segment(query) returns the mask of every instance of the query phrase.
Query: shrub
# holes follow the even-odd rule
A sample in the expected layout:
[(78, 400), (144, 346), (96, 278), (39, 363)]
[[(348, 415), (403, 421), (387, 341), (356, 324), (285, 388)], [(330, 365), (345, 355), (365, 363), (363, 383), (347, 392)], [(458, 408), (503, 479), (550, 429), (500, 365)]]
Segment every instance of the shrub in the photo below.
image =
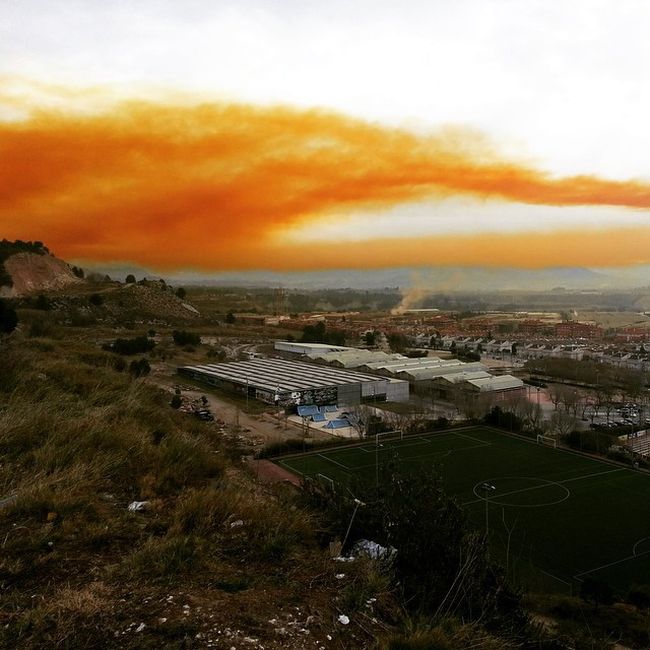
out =
[(201, 342), (201, 337), (197, 334), (189, 332), (183, 330), (179, 331), (175, 329), (172, 333), (173, 340), (175, 344), (180, 346), (191, 345), (199, 345)]
[(105, 344), (102, 349), (125, 355), (132, 355), (151, 351), (155, 347), (156, 343), (146, 336), (139, 336), (131, 339), (124, 339), (118, 338), (111, 344)]
[(627, 600), (636, 607), (640, 609), (650, 609), (650, 584), (643, 585), (632, 588), (628, 593)]
[(48, 336), (52, 334), (53, 328), (52, 324), (47, 317), (43, 317), (39, 318), (35, 318), (30, 325), (28, 332), (28, 336), (32, 338), (39, 338)]
[(34, 302), (34, 307), (39, 310), (46, 311), (51, 310), (51, 304), (49, 299), (43, 294), (39, 294), (36, 298)]
[(103, 296), (101, 294), (93, 293), (89, 298), (90, 305), (99, 306), (103, 304), (104, 300)]
[(389, 563), (367, 557), (359, 557), (355, 563), (349, 568), (348, 573), (351, 579), (345, 586), (341, 595), (343, 611), (352, 612), (363, 609), (371, 598), (377, 599), (389, 593), (392, 589), (392, 571)]
[(162, 494), (169, 493), (204, 479), (219, 477), (223, 471), (223, 462), (206, 444), (186, 435), (175, 434), (166, 436), (158, 447), (159, 453), (157, 461), (157, 474), (155, 484), (156, 492)]
[(607, 605), (614, 603), (614, 593), (612, 587), (607, 583), (587, 577), (581, 585), (580, 590), (580, 597), (587, 602), (592, 602), (597, 607), (602, 604)]
[[(373, 540), (385, 547), (398, 549), (392, 564), (405, 609), (414, 614), (457, 616), (469, 621), (480, 620), (497, 628), (524, 628), (528, 621), (517, 594), (510, 589), (501, 570), (490, 563), (484, 539), (472, 529), (461, 506), (444, 492), (442, 481), (430, 468), (416, 472), (412, 469), (394, 464), (388, 471), (392, 474), (378, 486), (370, 486), (360, 483), (351, 485), (349, 491), (334, 494), (315, 483), (306, 486), (313, 505), (323, 510), (331, 531), (351, 543), (360, 539)], [(351, 498), (351, 494), (365, 504), (363, 508)]]
[(282, 441), (272, 442), (259, 451), (258, 458), (269, 458), (293, 452), (302, 452), (312, 447), (314, 444), (301, 438), (290, 438)]
[(129, 373), (133, 376), (137, 378), (145, 376), (149, 374), (151, 370), (150, 363), (145, 359), (143, 358), (137, 361), (133, 360), (129, 366)]
[(204, 536), (211, 535), (222, 529), (225, 521), (241, 508), (242, 495), (227, 489), (204, 488), (187, 491), (177, 502), (173, 517), (171, 532), (180, 535), (197, 535)]
[(196, 569), (201, 557), (200, 549), (196, 539), (190, 536), (171, 536), (160, 538), (151, 538), (139, 549), (126, 559), (121, 568), (127, 574), (157, 578), (170, 577)]
[(18, 318), (15, 310), (4, 300), (0, 300), (0, 333), (10, 333), (14, 331), (18, 323)]

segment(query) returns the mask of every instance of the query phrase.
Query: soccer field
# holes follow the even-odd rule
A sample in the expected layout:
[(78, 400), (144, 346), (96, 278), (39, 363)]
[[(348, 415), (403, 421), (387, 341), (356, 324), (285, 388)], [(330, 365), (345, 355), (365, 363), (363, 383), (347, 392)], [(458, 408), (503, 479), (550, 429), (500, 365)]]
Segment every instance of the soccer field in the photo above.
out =
[[(385, 465), (396, 460), (405, 467), (435, 467), (443, 477), (447, 491), (462, 503), (473, 523), (481, 530), (488, 526), (491, 551), (500, 560), (512, 579), (535, 589), (576, 593), (581, 581), (589, 577), (607, 582), (623, 594), (631, 585), (650, 583), (650, 477), (637, 471), (550, 447), (486, 428), (478, 427), (446, 432), (426, 434), (377, 444), (373, 441), (350, 447), (289, 457), (276, 462), (293, 473), (308, 477), (322, 476), (338, 484), (349, 482), (351, 476), (357, 476), (371, 485), (389, 479), (384, 470)], [(484, 483), (494, 488), (486, 491)]]

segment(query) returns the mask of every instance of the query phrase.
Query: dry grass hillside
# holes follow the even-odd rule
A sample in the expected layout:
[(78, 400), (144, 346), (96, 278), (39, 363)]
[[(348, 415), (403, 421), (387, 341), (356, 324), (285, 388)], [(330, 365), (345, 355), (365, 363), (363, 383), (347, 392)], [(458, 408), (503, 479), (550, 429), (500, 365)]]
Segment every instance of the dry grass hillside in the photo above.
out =
[[(225, 445), (218, 427), (172, 410), (163, 392), (114, 369), (114, 355), (62, 339), (16, 339), (1, 343), (0, 408), (0, 536), (3, 551), (0, 562), (0, 647), (133, 647), (228, 647), (243, 648), (368, 647), (374, 634), (357, 625), (344, 627), (337, 623), (341, 582), (335, 576), (337, 569), (317, 542), (315, 517), (299, 503), (293, 490), (260, 486), (241, 463), (236, 451)], [(127, 508), (133, 501), (146, 502), (143, 510), (132, 512)]]

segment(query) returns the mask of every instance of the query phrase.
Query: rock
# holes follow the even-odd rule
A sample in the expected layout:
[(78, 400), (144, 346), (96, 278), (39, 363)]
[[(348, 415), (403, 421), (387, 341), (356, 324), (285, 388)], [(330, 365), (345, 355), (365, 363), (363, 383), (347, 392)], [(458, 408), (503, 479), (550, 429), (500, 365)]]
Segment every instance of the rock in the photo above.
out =
[(134, 501), (128, 505), (128, 511), (135, 512), (144, 511), (149, 508), (150, 502), (148, 501)]

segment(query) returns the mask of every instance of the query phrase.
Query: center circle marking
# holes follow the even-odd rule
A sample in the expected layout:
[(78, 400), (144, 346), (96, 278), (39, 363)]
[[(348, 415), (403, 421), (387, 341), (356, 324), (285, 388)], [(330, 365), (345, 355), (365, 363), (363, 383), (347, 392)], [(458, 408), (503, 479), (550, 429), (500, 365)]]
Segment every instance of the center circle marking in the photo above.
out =
[[(501, 477), (489, 478), (481, 481), (474, 486), (473, 491), (474, 495), (483, 501), (487, 501), (491, 504), (506, 506), (510, 507), (529, 508), (543, 507), (558, 504), (566, 500), (570, 497), (570, 490), (561, 483), (537, 477), (532, 477), (505, 476)], [(557, 497), (544, 502), (527, 504), (525, 503), (514, 503), (507, 500), (508, 495), (515, 495), (524, 494), (528, 492), (542, 491), (547, 488), (559, 488), (560, 493)], [(520, 482), (519, 486), (515, 483), (510, 490), (506, 488), (501, 496), (496, 492), (489, 492), (495, 496), (487, 496), (482, 486), (486, 484), (493, 485), (499, 490), (501, 485), (507, 482)]]

